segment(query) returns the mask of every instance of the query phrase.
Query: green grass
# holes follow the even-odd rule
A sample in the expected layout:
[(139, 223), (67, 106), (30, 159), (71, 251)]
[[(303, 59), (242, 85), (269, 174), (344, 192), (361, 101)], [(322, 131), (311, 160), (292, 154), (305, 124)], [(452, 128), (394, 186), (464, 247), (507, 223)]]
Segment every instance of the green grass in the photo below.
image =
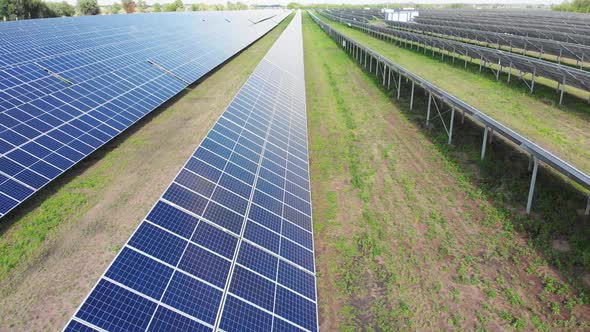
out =
[[(525, 330), (534, 326), (556, 328), (567, 325), (572, 329), (584, 330), (588, 323), (573, 314), (585, 301), (576, 271), (588, 268), (577, 263), (589, 241), (583, 240), (568, 254), (555, 254), (550, 245), (550, 233), (572, 240), (572, 210), (554, 215), (556, 192), (538, 197), (535, 206), (540, 212), (531, 218), (522, 215), (522, 198), (516, 199), (528, 182), (528, 174), (511, 172), (512, 163), (505, 163), (503, 154), (511, 149), (496, 142), (489, 154), (498, 157), (479, 162), (475, 145), (481, 143), (481, 133), (468, 123), (456, 134), (457, 147), (449, 147), (440, 130), (420, 128), (425, 116), (407, 110), (407, 99), (393, 104), (373, 75), (367, 75), (306, 15), (304, 19), (304, 40), (310, 138), (312, 192), (314, 196), (314, 215), (320, 318), (331, 330), (443, 330), (488, 329)], [(560, 275), (554, 285), (556, 291), (543, 297), (544, 276)], [(575, 192), (562, 183), (556, 186), (570, 207)], [(553, 314), (552, 302), (571, 303)], [(549, 183), (542, 171), (539, 179), (543, 188)], [(534, 234), (527, 240), (528, 230), (548, 229)], [(417, 110), (424, 106), (421, 101), (415, 100)], [(516, 163), (523, 162), (522, 156), (517, 154)]]
[(361, 42), (396, 63), (431, 82), (505, 124), (519, 133), (533, 140), (579, 168), (586, 173), (590, 173), (590, 133), (587, 129), (590, 124), (590, 107), (586, 101), (587, 93), (582, 94), (584, 99), (573, 97), (566, 98), (565, 106), (555, 105), (558, 97), (554, 87), (556, 83), (542, 78), (538, 79), (537, 88), (534, 95), (529, 95), (525, 87), (513, 73), (513, 84), (507, 84), (503, 79), (496, 81), (489, 69), (482, 74), (478, 72), (478, 65), (473, 64), (464, 69), (462, 61), (458, 60), (455, 65), (451, 64), (449, 55), (443, 62), (440, 57), (432, 58), (429, 51), (425, 55), (420, 51), (407, 49), (373, 37), (360, 31), (321, 17), (324, 21), (339, 31)]

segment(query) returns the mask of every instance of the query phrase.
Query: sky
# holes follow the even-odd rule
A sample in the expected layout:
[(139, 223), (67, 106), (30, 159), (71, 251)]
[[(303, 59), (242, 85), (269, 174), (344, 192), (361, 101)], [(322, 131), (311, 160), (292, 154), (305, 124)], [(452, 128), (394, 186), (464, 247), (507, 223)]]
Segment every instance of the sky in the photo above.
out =
[[(561, 3), (563, 0), (414, 0), (407, 3), (428, 4), (440, 4), (457, 3), (480, 4), (544, 4), (548, 5)], [(382, 0), (242, 0), (240, 1), (250, 5), (255, 4), (278, 4), (285, 5), (292, 1), (304, 4), (317, 3), (346, 4), (358, 4), (381, 3), (386, 2)], [(227, 0), (183, 0), (184, 3), (205, 3), (210, 4), (223, 3), (227, 2)], [(156, 2), (163, 3), (171, 2), (174, 0), (147, 0), (147, 3), (151, 5)], [(113, 0), (98, 0), (100, 5), (109, 5), (113, 3)], [(65, 0), (72, 4), (75, 4), (76, 0)], [(64, 1), (62, 0), (48, 0), (51, 1)], [(233, 3), (239, 0), (231, 0)]]

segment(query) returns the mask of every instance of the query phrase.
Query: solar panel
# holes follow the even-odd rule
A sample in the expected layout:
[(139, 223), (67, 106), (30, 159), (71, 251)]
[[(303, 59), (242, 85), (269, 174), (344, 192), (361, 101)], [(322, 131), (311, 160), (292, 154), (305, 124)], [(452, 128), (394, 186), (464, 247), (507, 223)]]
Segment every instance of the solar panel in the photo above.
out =
[[(210, 12), (208, 13), (177, 13), (48, 19), (0, 23), (0, 132), (0, 218), (45, 185), (189, 85), (197, 80), (270, 30), (288, 14), (283, 11)], [(263, 20), (256, 24), (251, 23), (252, 19)]]
[(65, 328), (69, 331), (86, 330), (133, 331), (137, 330), (256, 331), (317, 331), (318, 327), (309, 175), (301, 18), (299, 12), (252, 74), (118, 255)]

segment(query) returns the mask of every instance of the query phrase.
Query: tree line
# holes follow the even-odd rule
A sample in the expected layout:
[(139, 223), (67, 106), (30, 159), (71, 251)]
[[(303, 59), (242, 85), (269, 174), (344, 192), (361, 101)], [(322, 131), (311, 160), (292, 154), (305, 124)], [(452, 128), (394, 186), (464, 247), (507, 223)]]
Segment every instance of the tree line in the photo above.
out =
[(168, 3), (155, 3), (151, 8), (147, 4), (146, 0), (121, 0), (112, 4), (111, 6), (101, 8), (98, 4), (96, 0), (78, 0), (75, 7), (69, 4), (65, 1), (61, 2), (48, 2), (41, 0), (0, 0), (0, 20), (17, 20), (82, 15), (115, 14), (123, 13), (148, 12), (200, 11), (211, 10), (240, 10), (249, 9), (247, 4), (240, 2), (228, 2), (225, 4), (211, 4), (199, 3), (186, 5), (180, 0)]
[(560, 11), (569, 11), (573, 12), (590, 13), (590, 0), (575, 0), (572, 2), (568, 1), (564, 1), (562, 4), (555, 6), (552, 7), (553, 10)]

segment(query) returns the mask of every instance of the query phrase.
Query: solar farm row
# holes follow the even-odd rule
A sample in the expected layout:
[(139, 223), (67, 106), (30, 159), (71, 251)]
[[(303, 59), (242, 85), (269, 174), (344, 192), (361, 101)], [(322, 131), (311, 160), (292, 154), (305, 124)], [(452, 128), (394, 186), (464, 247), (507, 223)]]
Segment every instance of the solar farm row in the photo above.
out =
[[(41, 188), (172, 97), (276, 26), (289, 13), (281, 11), (250, 11), (246, 12), (177, 13), (47, 19), (0, 23), (0, 147), (0, 218)], [(258, 25), (251, 22), (262, 20)]]
[(465, 39), (493, 44), (497, 45), (497, 49), (501, 46), (509, 47), (511, 51), (517, 49), (527, 52), (531, 51), (539, 53), (540, 55), (545, 54), (553, 55), (558, 57), (558, 63), (563, 58), (570, 58), (575, 60), (581, 64), (585, 61), (590, 61), (590, 45), (585, 45), (538, 38), (478, 30), (428, 24), (390, 21), (385, 21), (388, 25), (394, 28), (410, 31), (433, 35), (435, 34), (441, 37), (449, 36), (453, 38), (461, 39)]
[(534, 78), (540, 76), (558, 82), (562, 87), (568, 85), (586, 91), (590, 91), (590, 72), (525, 56), (461, 42), (410, 32), (393, 29), (360, 22), (345, 17), (339, 16), (337, 11), (331, 10), (319, 10), (320, 14), (331, 20), (348, 24), (352, 27), (357, 28), (378, 38), (394, 41), (394, 38), (411, 42), (423, 46), (426, 53), (426, 47), (430, 47), (434, 53), (435, 48), (443, 52), (448, 52), (472, 59), (480, 59), (481, 65), (498, 66), (520, 72), (520, 76), (531, 73), (533, 81), (529, 88), (534, 89)]
[(170, 185), (118, 255), (66, 327), (65, 331), (143, 331), (147, 330), (186, 331), (317, 331), (318, 327), (309, 176), (302, 35), (300, 13), (292, 22), (275, 43)]
[[(402, 77), (406, 77), (411, 83), (411, 89), (410, 110), (413, 101), (415, 85), (422, 88), (428, 95), (429, 100), (437, 100), (453, 111), (459, 111), (469, 115), (477, 122), (483, 124), (487, 133), (489, 129), (513, 143), (532, 157), (530, 159), (542, 161), (565, 176), (571, 179), (586, 189), (590, 189), (590, 176), (534, 142), (530, 140), (455, 96), (450, 94), (434, 84), (399, 65), (359, 42), (334, 29), (314, 14), (310, 13), (314, 21), (335, 40), (337, 44), (347, 51), (360, 63), (364, 62), (367, 69), (376, 74), (379, 79), (383, 78), (383, 83), (385, 87), (386, 77), (394, 75), (393, 82), (397, 81), (398, 97), (400, 96)], [(527, 208), (527, 213), (530, 209), (531, 190), (529, 194), (529, 204)], [(484, 139), (483, 148), (488, 140)], [(531, 184), (534, 191), (534, 179)]]
[[(558, 63), (563, 58), (571, 58), (581, 65), (586, 61), (590, 61), (590, 44), (590, 36), (582, 36), (582, 43), (574, 42), (566, 42), (558, 40), (533, 37), (501, 32), (497, 32), (478, 29), (466, 28), (454, 25), (440, 25), (435, 22), (430, 24), (414, 22), (403, 22), (384, 20), (390, 27), (407, 31), (439, 36), (440, 37), (454, 39), (465, 39), (493, 44), (498, 48), (505, 46), (510, 48), (510, 53), (514, 49), (527, 52), (536, 52), (540, 55), (545, 54), (553, 55), (558, 57)], [(377, 19), (382, 20), (383, 14), (372, 10), (346, 9), (332, 9), (331, 12), (338, 16), (359, 22), (370, 23)]]
[(420, 15), (417, 19), (423, 18), (463, 22), (517, 26), (567, 33), (585, 35), (590, 35), (590, 24), (587, 18), (584, 14), (577, 14), (565, 16), (552, 15), (550, 11), (534, 11), (530, 13), (522, 12), (500, 11), (491, 11), (483, 10), (479, 11), (471, 10), (420, 10)]
[(511, 24), (500, 24), (488, 22), (474, 21), (459, 21), (436, 18), (424, 17), (418, 18), (417, 16), (416, 21), (425, 24), (466, 28), (476, 30), (485, 31), (518, 35), (543, 39), (548, 39), (586, 45), (590, 45), (590, 37), (586, 34), (582, 34), (551, 30), (547, 29)]
[[(428, 14), (430, 10), (418, 9), (419, 14), (413, 23), (420, 23), (426, 25), (437, 26), (440, 28), (453, 28), (479, 31), (476, 33), (493, 33), (516, 36), (521, 36), (525, 38), (529, 38), (543, 40), (550, 40), (572, 44), (585, 45), (590, 45), (590, 35), (586, 34), (579, 34), (535, 28), (528, 25), (523, 26), (517, 23), (522, 21), (520, 18), (514, 18), (514, 23), (508, 23), (498, 24), (476, 20), (473, 22), (467, 22), (455, 20), (451, 17), (437, 17)], [(362, 18), (367, 21), (374, 20), (382, 20), (384, 16), (380, 9), (339, 9), (341, 13), (346, 13), (357, 18)], [(588, 21), (587, 14), (578, 14), (579, 19)], [(539, 17), (538, 20), (543, 21), (547, 20), (547, 17)], [(461, 13), (470, 11), (460, 10)], [(529, 19), (533, 19), (532, 15)], [(502, 14), (507, 16), (507, 13)]]

